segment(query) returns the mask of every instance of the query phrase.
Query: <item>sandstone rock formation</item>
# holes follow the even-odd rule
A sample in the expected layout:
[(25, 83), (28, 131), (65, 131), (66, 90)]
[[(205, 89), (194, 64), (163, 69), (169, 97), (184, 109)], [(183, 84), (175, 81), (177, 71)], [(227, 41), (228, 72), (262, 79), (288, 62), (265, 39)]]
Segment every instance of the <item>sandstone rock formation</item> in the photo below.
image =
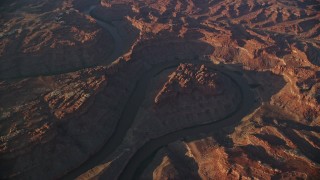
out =
[[(138, 171), (133, 173), (136, 178), (173, 179), (282, 179), (291, 178), (312, 179), (320, 176), (319, 156), (320, 122), (320, 26), (319, 0), (163, 0), (159, 1), (107, 0), (96, 1), (86, 0), (28, 0), (5, 0), (0, 2), (0, 179), (30, 179), (87, 178), (116, 179), (130, 173), (129, 164), (135, 162), (141, 149), (149, 144), (159, 144), (158, 138), (167, 137), (168, 143), (143, 156), (148, 159), (138, 159), (143, 163), (137, 163)], [(245, 115), (234, 119), (234, 123), (213, 130), (209, 133), (197, 132), (187, 136), (179, 135), (180, 131), (219, 122), (237, 112), (246, 101), (242, 96), (253, 92), (254, 101)], [(237, 78), (232, 78), (218, 70), (222, 69)], [(238, 86), (244, 84), (251, 88), (245, 91)]]
[(190, 94), (197, 90), (206, 95), (214, 96), (222, 94), (224, 90), (223, 80), (217, 73), (211, 72), (204, 65), (198, 66), (194, 66), (191, 64), (180, 64), (175, 72), (170, 75), (168, 82), (166, 82), (161, 90), (155, 98), (155, 103), (157, 104), (170, 100), (175, 101), (178, 95), (182, 94)]

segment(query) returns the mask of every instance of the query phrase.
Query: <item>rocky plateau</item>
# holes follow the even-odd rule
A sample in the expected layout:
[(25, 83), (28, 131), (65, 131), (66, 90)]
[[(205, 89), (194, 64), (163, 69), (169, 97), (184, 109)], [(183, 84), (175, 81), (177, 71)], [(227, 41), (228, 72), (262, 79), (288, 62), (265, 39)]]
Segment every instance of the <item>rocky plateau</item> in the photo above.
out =
[(320, 0), (114, 0), (2, 0), (0, 4), (0, 179), (298, 179), (320, 179)]

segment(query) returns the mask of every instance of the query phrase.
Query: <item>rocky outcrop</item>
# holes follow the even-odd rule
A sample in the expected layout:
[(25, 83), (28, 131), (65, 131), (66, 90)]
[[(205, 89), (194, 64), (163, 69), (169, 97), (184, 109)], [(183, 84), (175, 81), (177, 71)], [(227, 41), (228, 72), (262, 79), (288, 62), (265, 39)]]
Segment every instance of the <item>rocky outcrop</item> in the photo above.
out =
[[(24, 80), (6, 81), (1, 84), (0, 89), (1, 93), (7, 96), (1, 96), (1, 117), (4, 123), (2, 127), (1, 142), (1, 153), (9, 152), (13, 152), (18, 149), (22, 149), (30, 143), (42, 141), (43, 142), (47, 141), (47, 136), (51, 137), (57, 133), (55, 128), (56, 124), (69, 118), (73, 118), (78, 116), (85, 112), (92, 104), (95, 95), (103, 89), (106, 85), (107, 80), (104, 74), (105, 68), (98, 68), (50, 77), (33, 78)], [(22, 143), (18, 146), (15, 145), (22, 140), (20, 139), (24, 139)], [(8, 123), (11, 121), (16, 122), (12, 124)]]
[(160, 91), (155, 98), (155, 103), (158, 104), (164, 103), (169, 100), (174, 101), (178, 95), (189, 94), (195, 91), (199, 91), (205, 95), (214, 96), (222, 94), (225, 88), (223, 82), (222, 77), (219, 77), (218, 73), (216, 72), (209, 71), (208, 68), (203, 65), (184, 64), (180, 64), (176, 70), (170, 75), (168, 80)]
[[(107, 81), (105, 76), (103, 74), (100, 76), (94, 76), (90, 77), (84, 81), (80, 80), (87, 75), (91, 75), (90, 70), (88, 74), (79, 72), (72, 75), (72, 82), (65, 83), (66, 79), (59, 80), (59, 88), (52, 91), (44, 96), (44, 101), (48, 103), (48, 106), (54, 114), (57, 119), (65, 119), (68, 115), (73, 114), (80, 109), (83, 109), (85, 105), (88, 107), (90, 106), (90, 102), (89, 98), (95, 96), (95, 94), (105, 87)], [(103, 67), (101, 70), (103, 71)]]

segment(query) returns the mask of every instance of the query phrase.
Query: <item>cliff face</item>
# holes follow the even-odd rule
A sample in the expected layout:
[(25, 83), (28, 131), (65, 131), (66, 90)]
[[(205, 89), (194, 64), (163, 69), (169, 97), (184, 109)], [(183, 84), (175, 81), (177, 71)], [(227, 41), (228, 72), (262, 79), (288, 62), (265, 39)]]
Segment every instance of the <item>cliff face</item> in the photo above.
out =
[[(319, 176), (320, 132), (320, 25), (319, 0), (210, 0), (156, 0), (137, 1), (127, 0), (108, 1), (74, 0), (42, 1), (6, 0), (1, 3), (0, 12), (0, 178), (59, 178), (73, 171), (76, 176), (115, 179), (127, 172), (127, 165), (134, 162), (138, 152), (149, 144), (158, 144), (156, 138), (171, 137), (154, 155), (144, 154), (152, 162), (146, 166), (139, 164), (141, 178), (168, 179), (238, 179), (242, 178), (275, 179), (297, 178), (308, 179)], [(242, 117), (234, 119), (234, 123), (205, 133), (199, 132), (186, 136), (172, 137), (175, 133), (205, 124), (215, 123), (237, 112), (246, 100), (242, 99), (246, 93), (253, 93), (254, 100), (249, 111)], [(102, 157), (97, 164), (89, 162), (93, 156)], [(87, 172), (78, 169), (80, 165), (87, 166)], [(248, 90), (240, 89), (240, 85), (248, 86)], [(113, 136), (124, 129), (123, 135)], [(114, 151), (105, 154), (110, 148)]]

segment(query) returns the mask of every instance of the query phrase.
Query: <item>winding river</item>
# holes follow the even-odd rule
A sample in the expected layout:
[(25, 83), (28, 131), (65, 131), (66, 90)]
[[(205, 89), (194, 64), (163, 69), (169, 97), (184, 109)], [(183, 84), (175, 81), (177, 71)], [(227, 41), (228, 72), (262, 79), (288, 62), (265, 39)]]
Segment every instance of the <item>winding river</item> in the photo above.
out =
[[(107, 58), (110, 59), (110, 63), (111, 62), (115, 60), (123, 54), (124, 48), (124, 44), (125, 44), (123, 39), (119, 34), (117, 28), (110, 23), (106, 22), (105, 22), (100, 18), (96, 16), (94, 16), (92, 12), (96, 7), (96, 5), (94, 5), (87, 8), (89, 9), (83, 12), (96, 20), (97, 24), (101, 26), (104, 29), (109, 32), (112, 37), (114, 41), (114, 50), (110, 56)], [(109, 64), (108, 62), (107, 64)]]
[[(230, 78), (238, 87), (241, 92), (241, 100), (238, 106), (235, 111), (231, 112), (225, 117), (217, 121), (207, 123), (185, 128), (150, 140), (141, 147), (131, 158), (125, 168), (122, 172), (119, 178), (124, 180), (131, 179), (138, 179), (141, 174), (146, 167), (152, 160), (152, 158), (160, 148), (164, 147), (168, 144), (175, 141), (180, 140), (185, 137), (194, 135), (203, 134), (209, 134), (215, 131), (218, 131), (225, 127), (234, 125), (238, 122), (245, 116), (248, 114), (254, 102), (254, 97), (251, 91), (249, 86), (244, 78), (235, 73), (228, 70), (222, 65), (216, 65), (208, 64), (200, 62), (192, 62), (197, 63), (205, 64), (211, 69), (218, 71), (224, 75)], [(178, 64), (174, 65), (178, 67)]]
[[(170, 143), (185, 137), (200, 134), (208, 134), (225, 127), (234, 125), (242, 119), (249, 112), (254, 101), (254, 97), (245, 79), (240, 75), (227, 69), (227, 67), (223, 65), (215, 65), (199, 61), (192, 61), (192, 63), (198, 63), (205, 64), (210, 68), (220, 72), (231, 79), (238, 87), (241, 92), (241, 100), (236, 110), (218, 121), (208, 123), (194, 126), (178, 130), (150, 140), (137, 150), (130, 159), (128, 163), (124, 164), (125, 168), (120, 175), (119, 179), (123, 179), (125, 180), (137, 178), (151, 160), (156, 151)], [(93, 155), (81, 165), (66, 174), (62, 179), (73, 179), (91, 169), (102, 162), (115, 151), (117, 147), (121, 144), (128, 130), (131, 126), (139, 109), (139, 108), (143, 101), (145, 96), (148, 84), (152, 78), (166, 69), (177, 67), (180, 63), (191, 62), (189, 61), (184, 61), (181, 60), (177, 61), (173, 61), (165, 62), (154, 65), (142, 75), (135, 85), (135, 87), (128, 100), (123, 110), (120, 118), (112, 135), (98, 152)], [(121, 45), (121, 38), (113, 26), (100, 20), (96, 20), (100, 25), (112, 34), (116, 42), (114, 56), (116, 56), (122, 52)], [(88, 14), (94, 9), (94, 7), (90, 7)]]

